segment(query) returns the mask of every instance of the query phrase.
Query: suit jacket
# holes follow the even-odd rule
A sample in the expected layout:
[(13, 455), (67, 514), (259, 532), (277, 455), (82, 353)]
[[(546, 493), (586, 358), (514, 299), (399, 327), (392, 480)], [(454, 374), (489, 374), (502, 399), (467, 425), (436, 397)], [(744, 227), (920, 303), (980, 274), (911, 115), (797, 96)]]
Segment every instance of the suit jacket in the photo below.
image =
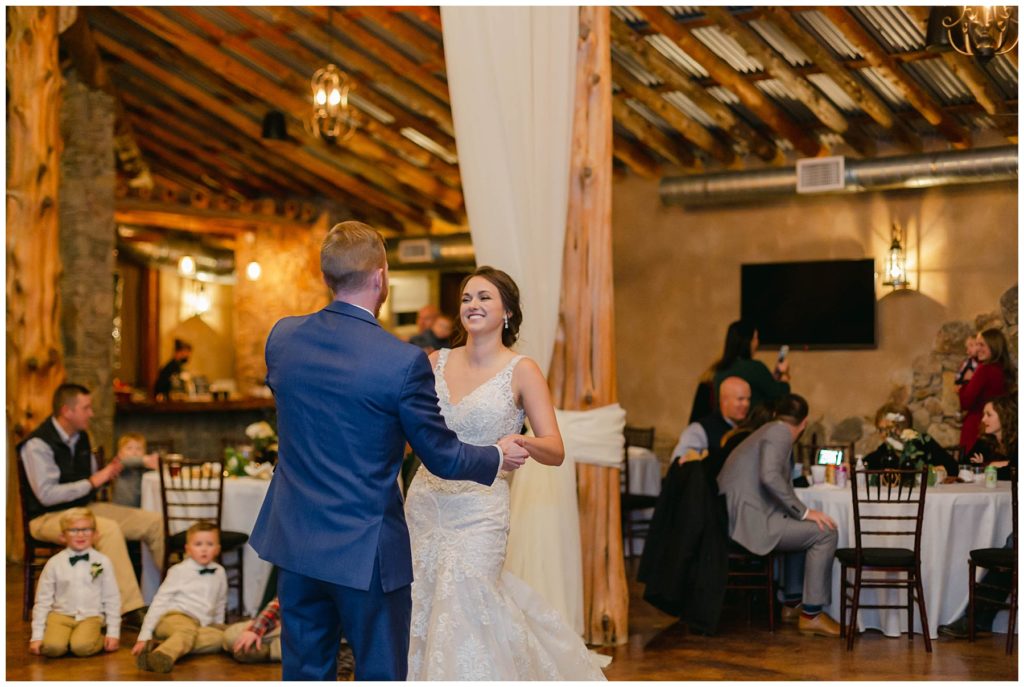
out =
[(773, 421), (756, 430), (729, 455), (717, 479), (720, 492), (725, 496), (729, 523), (729, 534), (732, 539), (757, 555), (764, 555), (773, 550), (779, 541), (787, 518), (801, 519), (808, 508), (796, 496), (791, 480), (791, 456), (793, 440), (787, 425), (781, 421)]
[(267, 383), (274, 393), (278, 418), (279, 449), (276, 470), (249, 542), (261, 557), (289, 571), (355, 589), (368, 590), (376, 560), (384, 593), (412, 583), (411, 552), (402, 496), (397, 479), (407, 440), (429, 470), (438, 477), (492, 484), (501, 464), (501, 452), (495, 446), (479, 447), (462, 444), (441, 417), (434, 387), (434, 377), (424, 352), (389, 335), (367, 311), (337, 300), (317, 313), (280, 320), (266, 341)]

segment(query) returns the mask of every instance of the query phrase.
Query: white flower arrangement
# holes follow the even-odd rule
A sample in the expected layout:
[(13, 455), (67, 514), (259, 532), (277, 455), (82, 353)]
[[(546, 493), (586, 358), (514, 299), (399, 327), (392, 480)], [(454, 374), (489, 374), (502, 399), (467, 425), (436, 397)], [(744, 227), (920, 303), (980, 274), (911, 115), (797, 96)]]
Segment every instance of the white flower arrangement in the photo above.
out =
[(246, 436), (253, 440), (261, 440), (275, 439), (276, 437), (274, 430), (267, 421), (259, 421), (248, 426), (245, 431)]
[(912, 441), (916, 440), (920, 438), (920, 433), (915, 430), (911, 428), (907, 428), (900, 432), (900, 438), (904, 441)]

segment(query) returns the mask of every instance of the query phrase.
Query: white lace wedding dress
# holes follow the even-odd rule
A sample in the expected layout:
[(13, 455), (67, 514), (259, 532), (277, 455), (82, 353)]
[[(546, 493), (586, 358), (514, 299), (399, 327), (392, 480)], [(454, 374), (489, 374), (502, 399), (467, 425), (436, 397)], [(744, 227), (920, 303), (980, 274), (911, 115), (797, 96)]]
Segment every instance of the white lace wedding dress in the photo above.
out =
[[(580, 637), (543, 599), (518, 578), (503, 570), (509, 525), (509, 486), (502, 473), (489, 488), (469, 481), (450, 481), (437, 478), (421, 465), (407, 494), (406, 513), (412, 545), (414, 573), (408, 680), (603, 680), (599, 657), (590, 653)], [(522, 356), (515, 357), (499, 373), (453, 405), (443, 373), (450, 350), (442, 348), (435, 367), (436, 388), (443, 416), (462, 441), (478, 445), (494, 444), (503, 436), (520, 431), (525, 416), (515, 404), (511, 387), (513, 369)]]

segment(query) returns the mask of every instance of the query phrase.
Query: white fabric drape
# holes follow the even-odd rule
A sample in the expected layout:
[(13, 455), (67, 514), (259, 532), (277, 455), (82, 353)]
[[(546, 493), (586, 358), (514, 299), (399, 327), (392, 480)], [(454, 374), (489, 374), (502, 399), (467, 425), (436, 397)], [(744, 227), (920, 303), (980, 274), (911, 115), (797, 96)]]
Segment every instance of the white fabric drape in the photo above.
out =
[[(508, 272), (519, 286), (524, 317), (517, 349), (535, 360), (546, 375), (549, 366), (557, 328), (565, 226), (567, 217), (578, 17), (577, 7), (443, 7), (441, 11), (447, 72), (465, 202), (478, 265), (490, 265)], [(558, 469), (527, 462), (512, 482), (510, 529), (506, 567), (542, 595), (578, 632), (583, 633), (582, 572), (574, 464), (569, 458)]]
[(621, 468), (624, 460), (624, 431), (626, 415), (625, 411), (618, 403), (583, 411), (556, 410), (556, 416), (567, 455), (572, 455), (576, 463), (585, 463), (608, 467)]

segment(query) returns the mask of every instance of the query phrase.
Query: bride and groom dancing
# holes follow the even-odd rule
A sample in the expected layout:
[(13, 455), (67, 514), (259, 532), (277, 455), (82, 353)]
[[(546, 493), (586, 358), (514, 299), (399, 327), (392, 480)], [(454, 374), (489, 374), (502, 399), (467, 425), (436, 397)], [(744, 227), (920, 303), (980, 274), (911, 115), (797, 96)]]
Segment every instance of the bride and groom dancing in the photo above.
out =
[[(276, 399), (280, 441), (278, 466), (249, 542), (262, 558), (279, 566), (284, 679), (335, 680), (342, 632), (353, 650), (357, 680), (567, 680), (604, 679), (595, 657), (558, 613), (523, 582), (503, 569), (509, 522), (509, 487), (504, 475), (531, 458), (546, 465), (560, 465), (564, 452), (546, 382), (536, 362), (510, 351), (522, 320), (517, 286), (504, 272), (483, 266), (463, 283), (460, 319), (467, 345), (434, 353), (429, 361), (417, 347), (401, 342), (382, 329), (375, 318), (389, 291), (384, 239), (365, 223), (345, 222), (333, 227), (321, 247), (321, 271), (336, 300), (318, 313), (279, 320), (266, 342), (267, 381)], [(407, 441), (423, 462), (404, 503), (397, 479)], [(524, 417), (529, 417), (535, 436), (520, 435)]]

